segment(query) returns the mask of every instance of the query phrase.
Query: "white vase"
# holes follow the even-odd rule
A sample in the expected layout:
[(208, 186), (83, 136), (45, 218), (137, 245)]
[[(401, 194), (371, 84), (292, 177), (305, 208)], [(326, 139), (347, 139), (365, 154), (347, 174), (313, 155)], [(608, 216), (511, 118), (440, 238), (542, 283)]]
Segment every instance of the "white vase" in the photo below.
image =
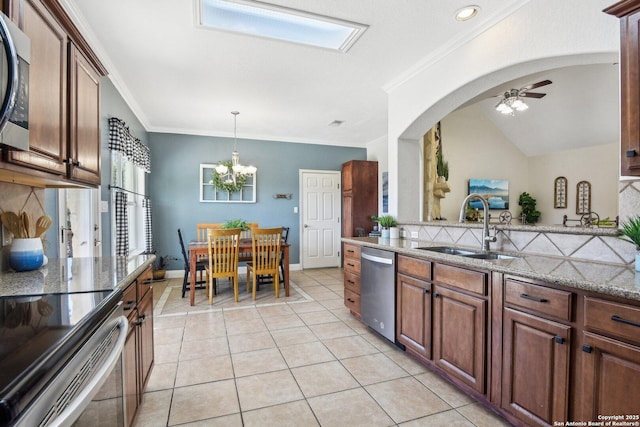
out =
[(390, 227), (389, 232), (390, 230), (390, 236), (388, 236), (392, 239), (397, 239), (401, 236), (400, 235), (399, 227)]
[(16, 271), (29, 271), (38, 269), (43, 265), (44, 257), (42, 242), (41, 238), (14, 238), (10, 250), (10, 259), (9, 259), (11, 268)]
[(383, 228), (381, 231), (381, 238), (388, 239), (390, 238), (390, 229), (388, 228)]

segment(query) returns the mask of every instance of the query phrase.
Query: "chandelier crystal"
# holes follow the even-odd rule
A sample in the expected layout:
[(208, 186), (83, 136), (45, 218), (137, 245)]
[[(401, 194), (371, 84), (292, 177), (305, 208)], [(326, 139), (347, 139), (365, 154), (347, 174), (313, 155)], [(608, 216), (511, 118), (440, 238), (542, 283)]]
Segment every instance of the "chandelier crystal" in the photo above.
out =
[(216, 173), (219, 175), (224, 184), (229, 184), (236, 185), (239, 180), (245, 182), (247, 177), (252, 176), (256, 173), (257, 169), (256, 167), (251, 165), (247, 166), (240, 164), (240, 158), (239, 153), (237, 150), (237, 119), (238, 111), (232, 111), (231, 113), (234, 117), (234, 149), (232, 153), (231, 164), (230, 168), (221, 161), (215, 168)]

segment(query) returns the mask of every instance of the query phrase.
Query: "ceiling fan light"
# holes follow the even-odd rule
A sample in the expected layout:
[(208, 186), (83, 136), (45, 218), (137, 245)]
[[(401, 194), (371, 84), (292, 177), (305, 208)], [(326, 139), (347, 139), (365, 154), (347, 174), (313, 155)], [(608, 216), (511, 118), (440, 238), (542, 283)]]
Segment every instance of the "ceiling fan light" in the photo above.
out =
[(502, 101), (497, 105), (496, 105), (495, 109), (499, 112), (501, 112), (508, 108), (508, 106)]
[(519, 101), (519, 105), (517, 106), (514, 105), (514, 108), (518, 111), (524, 111), (528, 109), (529, 108), (527, 104), (521, 101)]
[(505, 115), (512, 114), (513, 112), (513, 108), (504, 104), (504, 108), (500, 110), (499, 109), (500, 113), (501, 113)]

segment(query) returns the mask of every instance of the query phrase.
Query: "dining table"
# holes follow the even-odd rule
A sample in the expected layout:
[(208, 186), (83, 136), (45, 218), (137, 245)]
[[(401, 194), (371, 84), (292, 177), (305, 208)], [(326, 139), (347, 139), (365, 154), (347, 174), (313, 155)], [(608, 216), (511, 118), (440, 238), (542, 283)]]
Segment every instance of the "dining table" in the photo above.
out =
[[(188, 244), (190, 271), (190, 305), (195, 306), (196, 272), (196, 264), (198, 259), (208, 255), (208, 241), (191, 240)], [(283, 255), (283, 279), (285, 291), (285, 296), (290, 296), (289, 275), (289, 244), (283, 242), (281, 245), (281, 251)], [(239, 244), (239, 253), (246, 254), (251, 254), (253, 250), (251, 239), (240, 239)]]

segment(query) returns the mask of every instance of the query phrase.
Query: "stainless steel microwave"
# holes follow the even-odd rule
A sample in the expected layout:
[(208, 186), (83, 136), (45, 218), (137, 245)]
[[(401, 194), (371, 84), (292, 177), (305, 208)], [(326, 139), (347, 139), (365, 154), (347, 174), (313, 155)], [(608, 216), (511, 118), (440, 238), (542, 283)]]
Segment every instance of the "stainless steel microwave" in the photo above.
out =
[(0, 13), (0, 36), (1, 40), (0, 53), (0, 97), (1, 101), (0, 110), (0, 148), (12, 150), (29, 150), (29, 74), (30, 52), (30, 40), (8, 17)]

